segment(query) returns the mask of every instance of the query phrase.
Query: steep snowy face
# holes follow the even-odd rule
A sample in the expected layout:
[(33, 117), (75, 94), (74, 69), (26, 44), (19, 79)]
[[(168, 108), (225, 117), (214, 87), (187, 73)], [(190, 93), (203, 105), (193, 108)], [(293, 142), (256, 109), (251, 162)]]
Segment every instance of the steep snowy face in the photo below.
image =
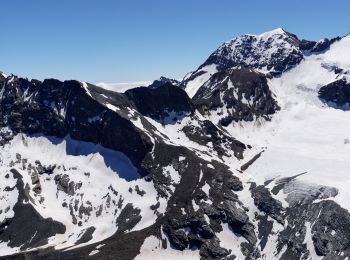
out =
[(222, 71), (235, 66), (242, 66), (256, 69), (261, 72), (268, 73), (275, 75), (287, 70), (300, 62), (303, 58), (303, 52), (300, 47), (301, 42), (296, 36), (289, 33), (280, 28), (258, 35), (244, 35), (233, 39), (220, 46), (198, 69), (182, 81), (182, 85), (186, 90), (190, 97), (194, 96), (200, 87), (214, 74), (218, 71)]
[[(156, 199), (157, 193), (152, 183), (141, 179), (130, 181), (124, 180), (137, 178), (137, 170), (126, 156), (119, 152), (107, 149), (95, 144), (76, 141), (68, 137), (63, 139), (43, 136), (29, 136), (20, 133), (9, 142), (0, 148), (1, 171), (4, 176), (1, 182), (1, 203), (0, 224), (1, 228), (0, 237), (0, 248), (1, 256), (39, 247), (53, 247), (57, 249), (97, 242), (111, 236), (116, 232), (136, 230), (141, 229), (156, 220), (156, 215), (148, 206), (165, 200)], [(159, 207), (160, 212), (164, 211), (164, 205)]]

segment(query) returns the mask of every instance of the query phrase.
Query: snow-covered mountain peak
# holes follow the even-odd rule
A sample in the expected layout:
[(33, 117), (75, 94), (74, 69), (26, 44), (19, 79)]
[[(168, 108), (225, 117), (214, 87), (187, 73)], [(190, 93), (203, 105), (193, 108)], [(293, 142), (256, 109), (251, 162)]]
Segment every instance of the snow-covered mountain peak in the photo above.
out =
[(286, 34), (288, 33), (282, 28), (281, 27), (277, 28), (267, 32), (265, 32), (259, 35), (261, 37), (269, 37), (273, 35), (277, 35)]
[(277, 28), (270, 31), (264, 32), (260, 34), (256, 35), (257, 34), (245, 34), (234, 38), (226, 42), (227, 43), (229, 43), (233, 41), (243, 37), (244, 38), (245, 36), (257, 38), (255, 39), (262, 41), (267, 41), (272, 38), (291, 37), (295, 38), (297, 37), (288, 32), (282, 28)]
[(289, 69), (299, 63), (303, 58), (303, 51), (300, 47), (301, 41), (294, 35), (281, 28), (277, 29), (257, 35), (252, 35), (248, 34), (237, 37), (224, 43), (216, 50), (208, 58), (200, 67), (183, 81), (182, 85), (187, 91), (191, 97), (195, 95), (198, 90), (211, 76), (217, 72), (224, 71), (229, 68), (240, 66), (255, 69), (266, 74), (277, 75)]
[(216, 64), (220, 67), (226, 68), (231, 67), (234, 65), (242, 65), (258, 69), (264, 72), (279, 73), (284, 71), (302, 60), (302, 53), (298, 48), (300, 41), (293, 35), (280, 28), (274, 30), (258, 35), (245, 35), (237, 37), (221, 45), (209, 58), (207, 62), (211, 62)]
[(85, 82), (48, 79), (42, 82), (18, 77), (0, 75), (0, 259), (7, 259), (175, 259), (322, 259), (346, 259), (350, 257), (350, 205), (349, 200), (350, 116), (350, 36), (317, 42), (302, 40), (279, 28), (259, 35), (243, 35), (224, 43), (194, 72), (185, 77), (178, 88), (177, 81), (162, 77), (149, 86), (130, 89), (123, 93), (107, 90)]

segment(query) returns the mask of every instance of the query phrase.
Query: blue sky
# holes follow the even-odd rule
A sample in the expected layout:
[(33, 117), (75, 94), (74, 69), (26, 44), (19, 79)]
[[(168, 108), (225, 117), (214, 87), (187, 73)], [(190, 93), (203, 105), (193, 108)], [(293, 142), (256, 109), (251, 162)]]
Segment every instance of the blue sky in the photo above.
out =
[(0, 20), (1, 28), (0, 59), (0, 70), (31, 78), (41, 79), (51, 77), (62, 79), (77, 79), (92, 82), (124, 82), (156, 79), (162, 75), (178, 79), (188, 72), (195, 69), (223, 42), (241, 34), (250, 33), (259, 33), (279, 27), (298, 35), (300, 38), (317, 39), (347, 34), (350, 30), (350, 21), (349, 17), (350, 1), (302, 0), (279, 1), (275, 0), (257, 1), (222, 0), (70, 0), (2, 0)]

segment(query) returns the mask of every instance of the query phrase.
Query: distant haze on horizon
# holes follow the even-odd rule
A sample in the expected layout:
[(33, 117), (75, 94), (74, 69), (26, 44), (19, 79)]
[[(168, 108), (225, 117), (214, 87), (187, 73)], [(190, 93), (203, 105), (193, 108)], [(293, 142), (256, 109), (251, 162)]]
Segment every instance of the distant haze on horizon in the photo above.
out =
[(2, 26), (2, 39), (0, 51), (0, 71), (11, 73), (24, 77), (39, 79), (49, 78), (85, 80), (92, 83), (109, 82), (147, 82), (163, 76), (179, 79), (189, 72), (194, 70), (223, 42), (244, 34), (258, 34), (281, 27), (302, 39), (317, 40), (326, 37), (330, 38), (347, 34), (350, 30), (350, 21), (348, 17), (350, 2), (345, 0), (335, 0), (326, 5), (315, 0), (304, 1), (298, 0), (283, 2), (275, 0), (265, 1), (238, 1), (224, 0), (220, 1), (206, 0), (201, 1), (189, 0), (168, 1), (160, 0), (147, 1), (137, 0), (122, 1), (104, 0), (65, 0), (55, 1), (39, 0), (33, 1), (19, 0), (3, 1), (0, 22)]

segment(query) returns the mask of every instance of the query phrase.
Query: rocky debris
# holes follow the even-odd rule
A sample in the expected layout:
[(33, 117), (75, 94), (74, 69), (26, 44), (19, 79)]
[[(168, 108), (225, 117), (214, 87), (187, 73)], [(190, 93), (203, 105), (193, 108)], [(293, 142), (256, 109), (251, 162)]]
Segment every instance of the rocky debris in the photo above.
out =
[[(169, 123), (166, 121), (170, 119), (170, 123), (175, 123), (178, 119), (194, 112), (194, 107), (190, 99), (185, 91), (178, 87), (174, 86), (169, 83), (167, 83), (156, 89), (142, 87), (131, 89), (125, 92), (125, 94), (134, 105), (139, 113), (143, 115), (148, 116), (156, 120), (162, 121), (164, 124)], [(172, 119), (167, 117), (172, 116)], [(171, 116), (173, 112), (175, 115)]]
[(250, 222), (249, 218), (245, 211), (245, 210), (242, 209), (237, 207), (235, 202), (229, 201), (225, 201), (223, 204), (218, 206), (219, 209), (225, 213), (224, 221), (227, 222), (234, 232), (236, 232), (240, 234), (245, 238), (246, 238), (249, 243), (253, 245), (257, 242), (257, 240), (254, 229), (254, 225)]
[(168, 237), (170, 242), (173, 247), (179, 250), (183, 250), (189, 247), (189, 242), (188, 238), (186, 234), (183, 230), (176, 230), (164, 228), (163, 230), (168, 234)]
[(190, 140), (195, 142), (201, 145), (208, 146), (209, 143), (212, 143), (213, 149), (217, 152), (219, 157), (226, 156), (230, 156), (229, 151), (233, 151), (235, 156), (240, 159), (244, 158), (243, 157), (243, 153), (246, 147), (244, 144), (231, 137), (218, 128), (209, 120), (204, 120), (206, 121), (199, 122), (199, 126), (192, 125), (188, 125), (184, 126), (182, 130)]
[(310, 210), (316, 210), (321, 213), (312, 226), (311, 230), (312, 234), (312, 239), (314, 243), (315, 249), (317, 254), (322, 256), (333, 255), (339, 255), (339, 253), (344, 253), (343, 257), (350, 257), (350, 215), (348, 211), (340, 207), (339, 205), (332, 201), (328, 200), (329, 201), (323, 201), (311, 206)]
[(141, 220), (140, 209), (136, 208), (134, 208), (132, 204), (128, 202), (122, 210), (117, 219), (116, 224), (118, 228), (116, 233), (122, 233), (132, 229), (132, 228), (136, 226), (139, 221)]
[[(284, 225), (283, 230), (278, 233), (277, 251), (276, 255), (280, 254), (280, 259), (303, 259), (309, 257), (310, 253), (305, 241), (312, 239), (315, 249), (318, 255), (331, 259), (336, 255), (342, 254), (345, 258), (349, 251), (348, 244), (343, 236), (348, 232), (347, 228), (340, 228), (349, 220), (350, 214), (333, 201), (325, 199), (338, 195), (335, 188), (301, 182), (296, 178), (306, 173), (302, 173), (297, 175), (277, 180), (270, 180), (265, 183), (265, 186), (257, 186), (253, 183), (251, 190), (255, 205), (267, 215), (257, 215), (260, 244), (261, 251), (263, 250), (270, 235), (274, 234), (273, 229), (275, 223), (267, 218), (269, 217)], [(283, 191), (289, 206), (283, 209), (281, 202), (273, 198), (268, 188), (272, 182), (275, 182), (272, 190), (272, 194), (277, 194)], [(334, 234), (340, 229), (344, 232), (339, 236)], [(319, 202), (315, 201), (322, 200)]]
[(227, 126), (233, 122), (246, 121), (252, 121), (261, 118), (266, 120), (270, 120), (273, 114), (280, 109), (267, 83), (267, 79), (265, 75), (249, 69), (241, 68), (233, 68), (215, 74), (201, 87), (193, 98), (193, 101), (197, 108), (204, 113), (214, 113), (220, 116), (220, 125)]
[[(27, 159), (22, 159), (20, 154), (16, 154), (16, 162), (13, 163), (17, 164), (21, 164), (22, 168), (27, 170), (29, 175), (30, 175), (32, 187), (32, 189), (36, 195), (37, 195), (41, 194), (42, 188), (40, 181), (40, 179), (39, 174), (43, 174), (43, 170), (42, 172), (43, 167), (41, 165), (37, 167), (32, 165), (30, 162), (27, 166)], [(36, 163), (37, 164), (38, 160)]]
[(16, 169), (10, 169), (13, 176), (17, 181), (16, 187), (19, 193), (17, 203), (13, 206), (14, 217), (6, 220), (0, 224), (0, 241), (8, 243), (9, 246), (14, 247), (19, 247), (23, 250), (30, 248), (34, 248), (43, 245), (47, 243), (49, 237), (59, 234), (65, 234), (66, 228), (63, 224), (53, 220), (50, 218), (43, 218), (28, 201), (29, 199), (26, 194), (22, 177)]
[(334, 104), (337, 108), (341, 108), (346, 105), (350, 105), (350, 85), (345, 78), (343, 78), (335, 81), (327, 85), (320, 88), (319, 93), (319, 97), (322, 101), (323, 100), (331, 105)]
[(86, 243), (92, 239), (93, 238), (93, 234), (96, 229), (95, 227), (90, 227), (86, 229), (83, 234), (76, 243), (77, 245), (82, 243)]
[(57, 188), (58, 192), (60, 190), (71, 196), (75, 194), (76, 186), (75, 182), (70, 180), (69, 176), (66, 174), (59, 174), (61, 175), (56, 175), (54, 179), (56, 184), (57, 184)]
[(36, 165), (36, 169), (39, 175), (41, 175), (45, 174), (49, 175), (53, 174), (54, 169), (55, 171), (56, 165), (49, 165), (45, 166), (45, 165), (43, 166), (39, 160), (36, 160), (35, 163)]
[(286, 209), (286, 218), (288, 222), (288, 226), (284, 230), (279, 233), (277, 249), (279, 253), (284, 245), (288, 246), (282, 255), (280, 259), (302, 259), (303, 254), (305, 257), (309, 256), (309, 252), (305, 243), (306, 235), (310, 235), (317, 255), (326, 257), (324, 259), (338, 259), (334, 256), (342, 255), (343, 259), (350, 256), (349, 229), (350, 214), (333, 201), (329, 200), (319, 202), (294, 206)]
[(33, 187), (33, 191), (37, 194), (40, 194), (42, 190), (38, 173), (36, 171), (32, 171), (31, 178), (32, 183)]
[(258, 222), (258, 237), (260, 241), (259, 244), (261, 252), (263, 250), (264, 250), (265, 247), (269, 238), (269, 236), (272, 232), (273, 226), (273, 221), (268, 220), (268, 215), (259, 215), (257, 216)]
[(270, 191), (266, 188), (264, 186), (260, 185), (261, 186), (254, 187), (251, 191), (252, 196), (254, 200), (254, 204), (258, 207), (258, 209), (270, 216), (281, 224), (284, 225), (284, 217), (282, 203), (271, 196)]
[(79, 215), (78, 215), (81, 220), (83, 217), (83, 215), (90, 216), (91, 216), (91, 211), (92, 213), (93, 209), (91, 205), (91, 202), (90, 204), (88, 200), (87, 203), (86, 201), (87, 206), (84, 206), (83, 202), (80, 206), (78, 211)]
[(204, 243), (200, 250), (200, 254), (203, 260), (204, 259), (222, 259), (230, 254), (230, 250), (229, 252), (227, 249), (220, 247), (220, 241), (217, 239), (214, 238)]
[[(243, 189), (242, 183), (228, 168), (228, 167), (217, 161), (212, 161), (209, 167), (208, 162), (201, 159), (192, 152), (186, 148), (159, 143), (155, 148), (152, 159), (160, 163), (159, 168), (153, 167), (149, 169), (151, 176), (156, 188), (163, 191), (163, 187), (168, 187), (170, 184), (163, 174), (162, 166), (172, 165), (175, 170), (181, 175), (180, 182), (175, 188), (174, 192), (170, 193), (165, 192), (169, 198), (167, 209), (162, 218), (162, 228), (172, 246), (180, 250), (187, 248), (198, 248), (209, 259), (213, 258), (212, 255), (225, 256), (229, 254), (228, 250), (221, 248), (217, 242), (217, 238), (215, 233), (222, 231), (221, 223), (229, 223), (235, 228), (234, 232), (241, 234), (251, 243), (256, 243), (256, 237), (254, 233), (254, 228), (245, 212), (242, 208), (235, 191), (239, 191)], [(209, 194), (202, 190), (204, 185), (209, 185)], [(228, 212), (226, 204), (232, 205)], [(183, 157), (181, 161), (173, 159)], [(231, 236), (236, 236), (233, 232)]]
[(135, 188), (136, 193), (141, 196), (143, 196), (147, 193), (145, 191), (140, 189), (138, 185), (136, 185)]

